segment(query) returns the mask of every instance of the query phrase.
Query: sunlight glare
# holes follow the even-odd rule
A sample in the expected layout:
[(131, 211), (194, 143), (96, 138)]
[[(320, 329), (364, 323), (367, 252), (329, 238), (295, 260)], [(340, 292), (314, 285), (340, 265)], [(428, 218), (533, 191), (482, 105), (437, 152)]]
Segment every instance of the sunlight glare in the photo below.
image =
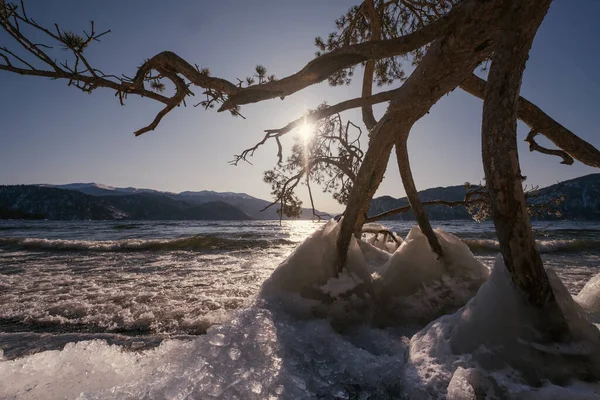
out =
[(300, 126), (298, 133), (299, 137), (305, 142), (307, 142), (312, 136), (314, 132), (314, 128), (313, 124), (308, 123), (304, 123), (304, 124)]

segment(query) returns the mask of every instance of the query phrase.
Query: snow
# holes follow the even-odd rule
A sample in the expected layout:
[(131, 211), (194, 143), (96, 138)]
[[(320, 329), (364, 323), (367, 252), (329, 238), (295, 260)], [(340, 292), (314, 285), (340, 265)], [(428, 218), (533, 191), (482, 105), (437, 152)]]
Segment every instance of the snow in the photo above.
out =
[(600, 317), (600, 273), (589, 280), (583, 288), (575, 298), (578, 303), (587, 311), (596, 314), (597, 317)]
[(358, 244), (365, 260), (366, 266), (368, 271), (372, 274), (380, 274), (383, 270), (383, 268), (387, 263), (391, 257), (390, 253), (384, 250), (379, 249), (363, 240), (359, 240)]
[[(512, 283), (500, 256), (491, 272), (474, 258), (467, 246), (454, 236), (436, 229), (445, 255), (444, 261), (438, 260), (418, 228), (413, 228), (399, 248), (392, 254), (353, 238), (349, 247), (347, 268), (337, 275), (335, 247), (340, 225), (332, 221), (321, 227), (293, 251), (263, 284), (259, 295), (227, 321), (192, 340), (166, 340), (156, 348), (136, 352), (99, 340), (67, 344), (63, 350), (45, 351), (12, 360), (0, 359), (0, 398), (17, 399), (213, 399), (436, 399), (516, 398), (521, 399), (591, 399), (600, 397), (600, 383), (584, 381), (600, 375), (600, 335), (554, 273), (548, 272), (555, 294), (569, 326), (570, 339), (556, 344), (544, 336), (549, 314), (531, 308)], [(400, 335), (395, 327), (417, 321), (427, 325), (409, 339)], [(597, 299), (598, 276), (584, 288), (577, 300)], [(376, 309), (384, 309), (388, 319), (377, 318)], [(439, 316), (463, 306), (452, 314)]]
[(376, 281), (376, 290), (378, 298), (390, 315), (386, 319), (392, 319), (397, 323), (426, 323), (450, 311), (454, 311), (467, 302), (476, 292), (489, 275), (489, 270), (475, 258), (467, 246), (455, 236), (437, 229), (436, 234), (445, 255), (442, 261), (431, 251), (427, 240), (418, 227), (413, 227), (402, 244), (382, 269), (381, 278)]
[[(336, 242), (341, 225), (332, 220), (319, 229), (297, 247), (288, 258), (277, 267), (269, 279), (264, 282), (261, 291), (262, 296), (268, 296), (283, 292), (293, 292), (307, 295), (307, 292), (327, 284), (328, 281), (337, 276), (337, 261)], [(359, 282), (364, 283), (368, 291), (372, 291), (371, 286), (371, 278), (362, 252), (354, 236), (350, 243), (345, 270)]]
[(600, 394), (600, 383), (585, 384), (580, 381), (598, 375), (600, 363), (600, 335), (597, 329), (587, 321), (580, 307), (574, 301), (553, 271), (549, 270), (548, 274), (559, 305), (566, 318), (569, 329), (569, 339), (562, 342), (554, 342), (547, 338), (547, 328), (551, 320), (551, 310), (541, 311), (530, 306), (512, 283), (500, 255), (496, 261), (490, 278), (467, 304), (454, 314), (444, 316), (434, 321), (411, 338), (408, 363), (404, 378), (405, 387), (412, 398), (441, 398), (463, 392), (468, 399), (468, 392), (483, 393), (489, 398), (554, 398), (558, 399), (581, 398), (597, 398)]

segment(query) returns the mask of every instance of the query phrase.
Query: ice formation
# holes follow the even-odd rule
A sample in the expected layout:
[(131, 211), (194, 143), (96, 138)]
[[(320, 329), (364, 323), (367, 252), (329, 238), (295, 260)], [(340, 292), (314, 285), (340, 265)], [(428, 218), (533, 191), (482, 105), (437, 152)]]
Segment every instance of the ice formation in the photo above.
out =
[(584, 287), (575, 298), (578, 303), (587, 311), (594, 314), (595, 318), (600, 318), (600, 273), (589, 280)]
[(396, 323), (426, 323), (442, 315), (455, 310), (465, 304), (476, 292), (489, 275), (489, 269), (475, 258), (467, 246), (454, 235), (438, 230), (436, 234), (444, 252), (444, 258), (440, 259), (431, 251), (427, 240), (418, 227), (413, 227), (399, 248), (382, 268), (381, 278), (376, 283), (377, 298), (382, 306)]
[(404, 376), (404, 387), (413, 399), (446, 398), (473, 398), (474, 393), (486, 398), (559, 399), (591, 399), (600, 397), (600, 383), (584, 383), (579, 380), (597, 377), (600, 364), (600, 332), (587, 321), (581, 309), (574, 301), (553, 271), (548, 272), (556, 297), (570, 330), (570, 341), (558, 343), (545, 340), (547, 318), (543, 312), (531, 307), (512, 283), (500, 255), (496, 261), (490, 278), (467, 304), (454, 314), (441, 317), (413, 336), (410, 343), (409, 359)]
[[(319, 229), (296, 248), (288, 258), (281, 263), (264, 283), (261, 290), (262, 296), (270, 296), (282, 292), (291, 292), (305, 294), (310, 297), (315, 289), (322, 288), (327, 292), (336, 286), (335, 293), (339, 295), (340, 286), (344, 285), (348, 291), (361, 284), (365, 285), (368, 291), (372, 291), (371, 284), (371, 277), (367, 267), (365, 259), (355, 238), (351, 238), (345, 270), (348, 277), (336, 277), (337, 260), (336, 242), (341, 225), (332, 220)], [(340, 285), (335, 285), (340, 278), (344, 282)], [(356, 283), (352, 286), (348, 286), (349, 280)]]
[(386, 331), (364, 327), (342, 336), (325, 319), (297, 319), (275, 304), (259, 300), (255, 305), (239, 312), (233, 320), (221, 326), (209, 328), (208, 333), (191, 342), (172, 341), (166, 342), (156, 349), (140, 353), (124, 352), (116, 346), (109, 346), (100, 341), (84, 342), (68, 346), (62, 351), (49, 351), (11, 361), (0, 362), (0, 398), (39, 399), (77, 398), (82, 399), (170, 399), (175, 398), (208, 399), (213, 398), (236, 399), (298, 399), (317, 398), (346, 399), (359, 394), (365, 399), (398, 398), (401, 394), (398, 377), (404, 367), (406, 343)]

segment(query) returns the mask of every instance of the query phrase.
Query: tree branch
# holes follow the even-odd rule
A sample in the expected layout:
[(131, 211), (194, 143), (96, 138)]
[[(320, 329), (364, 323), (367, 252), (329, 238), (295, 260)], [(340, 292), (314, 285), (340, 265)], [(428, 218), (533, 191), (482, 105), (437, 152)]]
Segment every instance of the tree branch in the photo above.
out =
[(230, 82), (224, 79), (211, 77), (207, 74), (193, 66), (173, 52), (169, 51), (165, 51), (156, 55), (145, 62), (139, 68), (133, 80), (133, 85), (138, 89), (143, 86), (144, 78), (153, 70), (165, 70), (173, 73), (182, 75), (195, 85), (206, 89), (210, 89), (230, 95), (240, 92), (242, 89)]
[[(265, 130), (265, 135), (261, 141), (251, 148), (245, 150), (240, 154), (235, 156), (229, 164), (236, 165), (242, 160), (248, 162), (247, 158), (253, 156), (255, 151), (270, 138), (278, 138), (288, 133), (292, 130), (306, 123), (310, 124), (322, 119), (347, 110), (361, 107), (365, 105), (370, 105), (390, 101), (400, 92), (400, 88), (387, 91), (381, 92), (371, 96), (355, 98), (341, 102), (331, 106), (320, 108), (287, 124), (284, 128)], [(281, 157), (278, 162), (281, 163)]]
[(393, 39), (369, 42), (346, 46), (335, 50), (314, 59), (298, 72), (283, 79), (261, 85), (255, 85), (247, 87), (232, 95), (224, 102), (219, 111), (228, 110), (236, 106), (257, 102), (278, 97), (285, 97), (307, 87), (320, 82), (326, 79), (335, 72), (369, 60), (386, 58), (407, 53), (424, 46), (442, 36), (463, 18), (467, 16), (475, 1), (465, 1), (452, 9), (446, 14), (425, 27), (403, 36)]
[(565, 152), (561, 150), (553, 149), (548, 149), (540, 145), (535, 141), (535, 136), (539, 134), (535, 130), (531, 130), (527, 136), (525, 140), (529, 145), (530, 152), (537, 151), (543, 153), (543, 154), (554, 155), (562, 158), (563, 160), (560, 164), (571, 165), (574, 163), (573, 158)]
[(181, 103), (190, 92), (187, 85), (184, 80), (177, 75), (169, 72), (165, 70), (159, 69), (161, 75), (171, 80), (176, 88), (176, 94), (169, 99), (165, 108), (159, 112), (151, 124), (134, 132), (135, 137), (142, 134), (155, 129), (158, 125), (164, 116)]
[[(428, 25), (399, 38), (375, 41), (347, 46), (323, 55), (311, 61), (297, 73), (285, 78), (242, 88), (224, 79), (210, 77), (205, 71), (193, 66), (171, 51), (159, 53), (142, 64), (133, 79), (125, 78), (112, 81), (92, 67), (82, 55), (83, 49), (92, 41), (108, 32), (95, 35), (92, 28), (92, 34), (87, 34), (87, 40), (69, 32), (63, 32), (57, 27), (56, 33), (39, 25), (32, 19), (28, 17), (23, 6), (5, 7), (8, 17), (1, 19), (0, 25), (28, 52), (51, 67), (52, 70), (19, 68), (10, 64), (7, 57), (3, 56), (5, 64), (0, 64), (0, 69), (24, 75), (40, 76), (55, 79), (66, 79), (80, 89), (88, 92), (99, 87), (106, 87), (116, 90), (121, 102), (127, 94), (136, 94), (157, 100), (167, 105), (156, 117), (150, 125), (137, 131), (136, 135), (152, 130), (168, 112), (181, 102), (180, 91), (170, 98), (155, 94), (145, 89), (144, 84), (152, 70), (162, 70), (185, 78), (195, 85), (207, 89), (223, 103), (219, 111), (229, 110), (236, 115), (238, 105), (253, 103), (277, 97), (284, 97), (309, 86), (322, 81), (337, 71), (369, 60), (385, 58), (407, 53), (421, 47), (442, 36), (468, 12), (462, 3), (446, 14)], [(65, 62), (62, 68), (37, 45), (33, 43), (22, 34), (19, 28), (18, 21), (24, 22), (66, 46), (75, 55), (75, 68), (71, 70)], [(76, 70), (80, 61), (88, 68), (81, 73)], [(476, 2), (473, 0), (464, 2), (470, 4)], [(8, 18), (15, 20), (14, 25)]]
[[(518, 104), (518, 118), (529, 126), (534, 131), (545, 136), (560, 149), (573, 158), (589, 166), (600, 168), (600, 151), (591, 144), (580, 138), (572, 132), (554, 120), (535, 105), (523, 97), (519, 97)], [(471, 75), (461, 83), (460, 88), (469, 93), (482, 99), (484, 98), (486, 85), (486, 81), (480, 78), (475, 75)], [(548, 154), (559, 155), (556, 153), (545, 153)]]
[[(473, 204), (479, 203), (483, 203), (485, 201), (482, 199), (471, 199), (473, 200), (450, 201), (438, 200), (421, 202), (424, 206), (437, 205), (444, 205), (449, 207), (466, 206)], [(390, 216), (411, 211), (411, 205), (407, 205), (405, 206), (389, 210), (366, 219), (366, 223), (374, 222), (384, 218)]]
[[(381, 21), (373, 2), (373, 0), (366, 0), (363, 4), (366, 8), (365, 17), (368, 19), (370, 27), (370, 41), (377, 41), (381, 39)], [(375, 64), (376, 60), (370, 60), (365, 63), (362, 90), (361, 94), (363, 98), (371, 96), (372, 92)], [(363, 122), (369, 132), (378, 123), (374, 116), (372, 105), (363, 105), (361, 108)]]

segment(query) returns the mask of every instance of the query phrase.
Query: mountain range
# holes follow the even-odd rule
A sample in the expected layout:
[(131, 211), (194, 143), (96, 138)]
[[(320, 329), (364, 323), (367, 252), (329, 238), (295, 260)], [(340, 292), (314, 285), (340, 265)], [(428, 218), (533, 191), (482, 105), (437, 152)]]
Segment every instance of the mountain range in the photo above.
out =
[[(74, 183), (63, 185), (18, 185), (0, 186), (0, 219), (13, 218), (39, 218), (61, 220), (103, 220), (110, 219), (163, 220), (243, 220), (258, 219), (262, 220), (279, 219), (275, 206), (261, 212), (271, 202), (242, 193), (205, 191), (173, 193), (147, 189), (114, 187), (93, 183)], [(564, 195), (565, 201), (557, 207), (562, 215), (559, 219), (600, 220), (600, 174), (591, 174), (538, 189), (539, 199)], [(462, 200), (465, 194), (465, 187), (461, 185), (428, 189), (418, 192), (422, 201), (439, 200), (453, 201)], [(451, 208), (441, 205), (434, 205), (426, 207), (431, 220), (449, 220), (472, 219), (464, 207)], [(382, 196), (372, 200), (369, 212), (370, 216), (409, 204), (407, 199)], [(386, 220), (414, 220), (412, 212), (389, 216)], [(303, 209), (302, 218), (309, 220), (313, 212), (309, 209)], [(549, 220), (557, 217), (547, 216)]]
[[(261, 212), (271, 202), (240, 193), (206, 191), (173, 193), (147, 189), (114, 187), (93, 183), (73, 183), (62, 185), (14, 185), (0, 186), (0, 218), (40, 218), (58, 220), (106, 220), (121, 219), (144, 220), (250, 220), (257, 219), (264, 220), (279, 219), (277, 212), (277, 205)], [(308, 219), (312, 216), (312, 210), (304, 209), (301, 218)]]
[[(600, 174), (592, 174), (561, 182), (536, 190), (536, 202), (543, 202), (548, 199), (563, 196), (565, 200), (552, 209), (560, 212), (560, 216), (548, 215), (537, 219), (593, 220), (600, 220)], [(457, 186), (441, 187), (427, 189), (419, 192), (421, 201), (443, 200), (448, 201), (464, 200), (466, 189), (464, 185)], [(433, 220), (452, 220), (471, 219), (470, 213), (462, 206), (452, 208), (442, 205), (431, 205), (426, 207), (427, 215)], [(402, 207), (408, 205), (408, 201), (406, 197), (398, 199), (388, 196), (382, 196), (372, 200), (369, 211), (369, 216), (373, 216), (391, 209)], [(385, 218), (385, 220), (414, 220), (413, 212), (407, 212)]]

